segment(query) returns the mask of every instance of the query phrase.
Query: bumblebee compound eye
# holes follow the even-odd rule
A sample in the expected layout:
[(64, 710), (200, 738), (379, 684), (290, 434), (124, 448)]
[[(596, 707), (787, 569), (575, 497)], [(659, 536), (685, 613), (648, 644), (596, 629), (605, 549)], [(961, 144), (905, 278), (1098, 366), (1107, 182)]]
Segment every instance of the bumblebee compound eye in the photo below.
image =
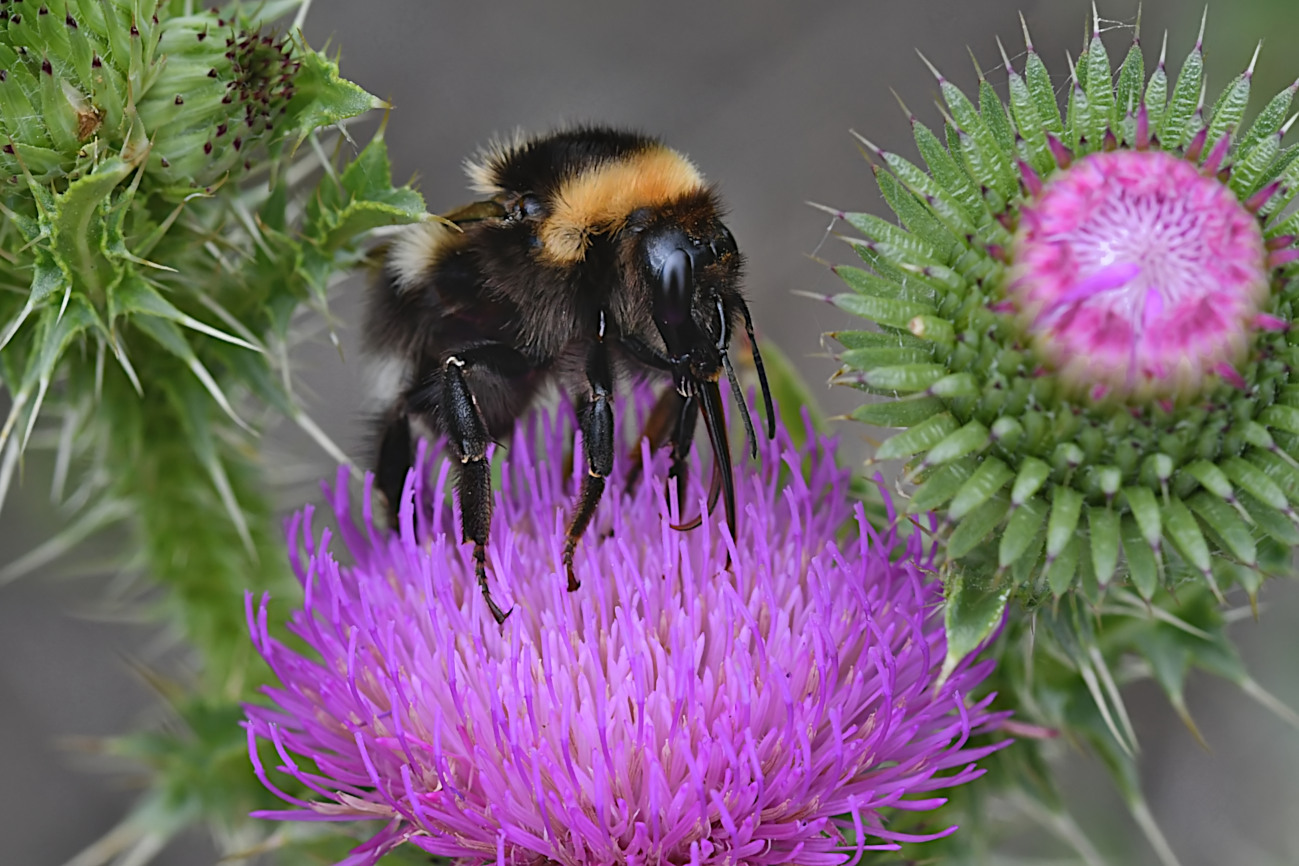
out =
[(737, 252), (738, 247), (734, 237), (728, 228), (723, 224), (718, 225), (720, 230), (717, 235), (710, 243), (710, 249), (716, 258), (720, 258), (725, 255)]

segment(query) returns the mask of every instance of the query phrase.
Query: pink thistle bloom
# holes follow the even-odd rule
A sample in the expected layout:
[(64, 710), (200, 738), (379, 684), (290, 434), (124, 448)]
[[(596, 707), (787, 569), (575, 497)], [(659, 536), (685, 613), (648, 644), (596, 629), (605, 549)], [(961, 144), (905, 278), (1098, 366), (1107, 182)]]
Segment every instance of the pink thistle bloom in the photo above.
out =
[[(343, 473), (331, 493), (348, 566), (334, 557), (328, 529), (315, 539), (310, 508), (291, 523), (293, 562), (306, 596), (289, 625), (306, 649), (289, 647), (268, 635), (266, 602), (247, 601), (253, 640), (280, 683), (264, 690), (271, 705), (246, 707), (250, 756), (259, 779), (293, 808), (257, 814), (269, 819), (384, 822), (344, 863), (371, 864), (402, 843), (464, 863), (839, 864), (865, 852), (948, 835), (954, 826), (918, 837), (888, 830), (886, 809), (927, 810), (946, 802), (936, 792), (982, 775), (975, 762), (1005, 744), (970, 746), (970, 734), (996, 728), (1006, 717), (971, 697), (993, 665), (968, 659), (939, 682), (946, 646), (934, 553), (918, 531), (876, 531), (848, 501), (848, 473), (835, 466), (828, 441), (816, 440), (801, 454), (784, 432), (737, 472), (738, 539), (713, 515), (692, 533), (670, 528), (707, 497), (702, 483), (689, 484), (686, 509), (665, 502), (666, 457), (642, 451), (643, 478), (630, 484), (631, 460), (621, 460), (574, 566), (582, 588), (568, 593), (560, 553), (578, 470), (564, 472), (562, 456), (573, 435), (570, 411), (522, 423), (506, 456), (492, 530), (493, 593), (514, 611), (497, 627), (477, 590), (469, 549), (453, 540), (457, 519), (447, 503), (447, 460), (419, 461), (397, 535), (372, 528), (368, 492), (360, 521), (352, 515)], [(286, 779), (310, 790), (305, 800), (282, 791)], [(277, 766), (265, 767), (258, 753), (278, 755)]]
[(1269, 261), (1259, 221), (1224, 184), (1189, 161), (1163, 151), (1120, 150), (1086, 155), (1052, 177), (1022, 209), (1008, 289), (1039, 349), (1065, 380), (1095, 393), (1098, 385), (1121, 397), (1159, 398), (1198, 394), (1206, 377), (1233, 367), (1246, 356), (1269, 290)]

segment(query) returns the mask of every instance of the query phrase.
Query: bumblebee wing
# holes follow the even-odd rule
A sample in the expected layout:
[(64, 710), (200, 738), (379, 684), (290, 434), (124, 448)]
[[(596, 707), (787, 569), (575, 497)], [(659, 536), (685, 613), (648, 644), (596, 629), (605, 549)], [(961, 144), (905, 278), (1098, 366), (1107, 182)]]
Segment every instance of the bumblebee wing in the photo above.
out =
[(494, 198), (464, 205), (442, 215), (438, 219), (462, 228), (467, 224), (489, 220), (500, 220), (505, 218), (506, 210), (502, 203)]
[(370, 253), (375, 276), (368, 298), (366, 341), (370, 352), (381, 355), (437, 354), (449, 344), (459, 316), (470, 315), (479, 299), (480, 278), (471, 262), (461, 255), (474, 228), (505, 219), (506, 209), (496, 200), (475, 202), (407, 227)]

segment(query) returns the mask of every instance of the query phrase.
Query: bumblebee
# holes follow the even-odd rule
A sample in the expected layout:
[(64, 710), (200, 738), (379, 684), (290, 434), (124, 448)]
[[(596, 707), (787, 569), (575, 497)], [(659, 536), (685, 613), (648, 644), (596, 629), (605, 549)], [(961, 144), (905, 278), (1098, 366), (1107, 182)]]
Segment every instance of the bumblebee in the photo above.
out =
[(567, 529), (563, 559), (570, 591), (579, 587), (572, 568), (574, 552), (598, 505), (613, 464), (615, 445), (613, 405), (615, 381), (641, 370), (670, 376), (672, 385), (655, 404), (645, 433), (654, 445), (671, 444), (671, 478), (682, 479), (698, 418), (702, 416), (714, 455), (709, 507), (722, 497), (727, 522), (735, 531), (735, 496), (719, 381), (725, 373), (744, 421), (750, 451), (757, 457), (756, 436), (728, 354), (732, 336), (742, 326), (749, 336), (766, 411), (768, 437), (775, 435), (772, 399), (740, 285), (742, 255), (724, 222), (717, 192), (686, 157), (651, 136), (593, 126), (493, 143), (465, 163), (472, 187), (484, 199), (408, 229), (386, 248), (381, 276), (369, 294), (365, 338), (370, 354), (397, 361), (401, 379), (377, 435), (376, 484), (386, 497), (393, 527), (413, 453), (413, 423), (447, 439), (460, 464), (456, 481), (464, 542), (472, 542), (477, 578), (491, 612), (499, 623), (506, 615), (491, 598), (486, 581), (486, 549), (492, 506), (487, 446), (506, 435), (543, 387), (554, 382), (575, 401), (588, 466)]

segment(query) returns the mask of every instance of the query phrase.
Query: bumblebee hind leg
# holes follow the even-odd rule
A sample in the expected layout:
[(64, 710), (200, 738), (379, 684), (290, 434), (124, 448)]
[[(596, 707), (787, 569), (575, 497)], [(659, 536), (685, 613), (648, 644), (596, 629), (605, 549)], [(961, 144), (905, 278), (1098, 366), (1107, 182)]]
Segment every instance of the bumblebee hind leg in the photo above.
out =
[(413, 462), (413, 444), (409, 417), (403, 406), (393, 407), (381, 421), (378, 452), (375, 467), (375, 483), (385, 499), (389, 528), (398, 530), (398, 518), (405, 481)]
[[(492, 441), (492, 430), (509, 429), (520, 407), (530, 399), (533, 386), (531, 365), (521, 353), (504, 343), (485, 343), (444, 355), (438, 364), (422, 371), (420, 383), (407, 392), (404, 437), (401, 423), (389, 424), (380, 447), (381, 477), (394, 480), (402, 454), (408, 468), (411, 454), (409, 415), (419, 415), (448, 436), (450, 447), (460, 463), (456, 478), (456, 490), (461, 508), (462, 541), (472, 543), (476, 577), (492, 616), (501, 624), (507, 615), (493, 600), (487, 585), (486, 554), (493, 503), (487, 448)], [(405, 474), (403, 469), (396, 487), (398, 495), (389, 501), (397, 503)], [(384, 468), (383, 459), (391, 452), (391, 468)]]
[(484, 598), (495, 620), (502, 624), (507, 614), (492, 599), (487, 582), (485, 560), (493, 501), (492, 496), (489, 464), (486, 457), (487, 446), (491, 440), (485, 419), (465, 379), (464, 370), (467, 362), (453, 354), (447, 358), (443, 373), (443, 419), (453, 446), (457, 450), (461, 463), (457, 479), (457, 491), (460, 500), (462, 524), (462, 540), (474, 544), (475, 573)]

